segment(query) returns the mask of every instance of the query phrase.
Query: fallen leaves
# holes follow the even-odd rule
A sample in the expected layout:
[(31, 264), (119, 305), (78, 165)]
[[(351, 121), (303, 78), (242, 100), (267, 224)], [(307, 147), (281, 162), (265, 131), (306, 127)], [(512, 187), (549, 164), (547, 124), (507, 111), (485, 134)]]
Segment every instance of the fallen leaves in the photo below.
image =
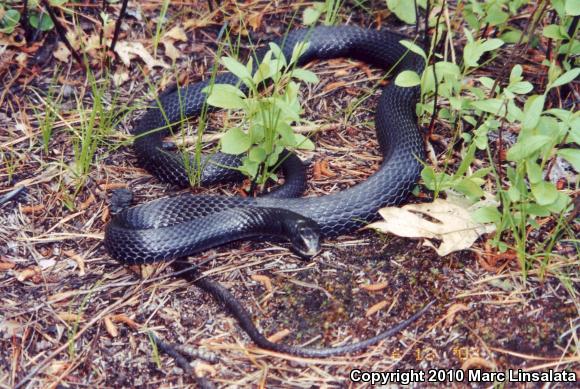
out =
[(154, 59), (153, 57), (140, 42), (133, 42), (121, 41), (123, 42), (118, 42), (115, 50), (119, 56), (124, 65), (128, 67), (133, 59), (139, 58), (145, 63), (147, 67), (151, 69), (155, 67), (170, 68), (164, 61)]
[(366, 291), (373, 292), (379, 291), (384, 289), (388, 287), (388, 283), (386, 282), (381, 282), (379, 283), (373, 284), (361, 285), (360, 288)]
[[(449, 200), (436, 199), (433, 203), (410, 204), (401, 208), (395, 207), (382, 208), (379, 212), (385, 221), (375, 222), (366, 227), (387, 233), (392, 233), (398, 236), (414, 238), (426, 238), (425, 245), (433, 248), (441, 257), (453, 252), (470, 248), (479, 236), (495, 231), (495, 225), (481, 224), (474, 221), (471, 216), (473, 209), (458, 202), (453, 202)], [(438, 240), (442, 243), (437, 247), (433, 240)]]
[(174, 44), (177, 42), (187, 42), (187, 37), (184, 30), (180, 26), (175, 26), (164, 34), (160, 42), (164, 45), (165, 51), (165, 55), (169, 57), (172, 61), (176, 61), (182, 54), (179, 49), (176, 48)]
[(373, 315), (378, 312), (384, 308), (388, 305), (388, 301), (384, 300), (375, 304), (366, 310), (365, 315), (365, 317), (368, 317)]

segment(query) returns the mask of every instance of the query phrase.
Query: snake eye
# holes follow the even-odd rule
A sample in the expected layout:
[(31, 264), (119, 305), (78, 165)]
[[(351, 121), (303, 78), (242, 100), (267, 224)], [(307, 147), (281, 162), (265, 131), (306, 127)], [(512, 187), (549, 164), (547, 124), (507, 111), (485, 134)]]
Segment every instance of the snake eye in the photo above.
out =
[(304, 259), (308, 259), (319, 253), (321, 249), (320, 242), (320, 230), (317, 224), (313, 221), (309, 219), (297, 219), (294, 223), (292, 234), (290, 236), (294, 251), (301, 257)]

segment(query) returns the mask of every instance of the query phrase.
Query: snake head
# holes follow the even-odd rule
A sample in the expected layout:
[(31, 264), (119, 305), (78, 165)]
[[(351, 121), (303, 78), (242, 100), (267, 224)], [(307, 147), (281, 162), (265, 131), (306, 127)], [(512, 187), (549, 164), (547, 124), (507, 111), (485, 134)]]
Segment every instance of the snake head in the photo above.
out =
[(285, 222), (286, 228), (286, 233), (292, 245), (293, 251), (303, 259), (310, 259), (320, 252), (321, 248), (321, 232), (317, 223), (310, 219), (299, 215), (295, 218), (291, 218)]

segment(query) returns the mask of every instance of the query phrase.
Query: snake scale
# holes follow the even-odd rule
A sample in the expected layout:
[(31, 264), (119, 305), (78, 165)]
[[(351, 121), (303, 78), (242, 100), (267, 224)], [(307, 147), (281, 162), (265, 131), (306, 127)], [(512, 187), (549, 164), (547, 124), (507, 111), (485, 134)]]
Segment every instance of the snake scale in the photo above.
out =
[[(308, 258), (320, 250), (319, 236), (327, 238), (350, 233), (376, 218), (378, 208), (402, 203), (418, 179), (424, 154), (422, 138), (417, 123), (415, 108), (419, 94), (418, 87), (403, 88), (391, 83), (383, 89), (376, 109), (375, 126), (383, 161), (379, 169), (365, 181), (345, 190), (320, 197), (299, 197), (306, 186), (300, 161), (290, 153), (283, 166), (286, 183), (280, 189), (256, 198), (197, 195), (188, 194), (156, 200), (124, 210), (112, 218), (105, 231), (105, 245), (111, 256), (124, 263), (132, 264), (152, 262), (190, 255), (231, 241), (258, 236), (275, 236), (290, 240), (295, 251)], [(288, 60), (298, 43), (306, 41), (310, 44), (298, 61), (298, 67), (313, 60), (346, 57), (359, 60), (385, 70), (395, 69), (395, 74), (405, 70), (422, 72), (424, 60), (399, 42), (406, 37), (390, 31), (365, 29), (353, 26), (320, 27), (293, 31), (277, 42)], [(163, 139), (171, 133), (173, 125), (184, 117), (200, 115), (207, 97), (202, 91), (210, 82), (203, 81), (160, 96), (157, 106), (149, 108), (132, 131), (136, 135), (134, 147), (139, 163), (160, 180), (183, 187), (191, 185), (186, 165), (196, 165), (193, 157), (187, 162), (183, 156), (163, 150)], [(388, 336), (409, 324), (425, 311), (428, 306), (392, 329), (365, 341), (341, 347), (321, 349), (301, 348), (270, 343), (256, 330), (249, 315), (223, 287), (206, 279), (195, 279), (196, 284), (224, 303), (258, 345), (283, 352), (317, 357), (357, 351)], [(236, 179), (237, 171), (222, 167), (240, 165), (239, 157), (217, 153), (201, 160), (200, 182), (204, 185)], [(231, 73), (217, 74), (214, 83), (238, 84), (239, 80)]]

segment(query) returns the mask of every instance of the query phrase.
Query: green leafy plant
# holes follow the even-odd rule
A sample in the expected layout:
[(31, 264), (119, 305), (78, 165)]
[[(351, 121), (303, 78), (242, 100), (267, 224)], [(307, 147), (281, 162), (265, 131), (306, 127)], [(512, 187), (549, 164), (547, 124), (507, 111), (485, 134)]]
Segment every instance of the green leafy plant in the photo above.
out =
[[(555, 239), (535, 239), (532, 247), (528, 236), (541, 227), (538, 218), (552, 217), (558, 223), (552, 234), (557, 237), (566, 228), (564, 215), (570, 210), (571, 201), (570, 192), (557, 187), (550, 179), (549, 171), (556, 158), (566, 160), (577, 171), (580, 167), (580, 113), (559, 108), (544, 109), (551, 91), (573, 81), (580, 73), (580, 69), (574, 67), (565, 72), (553, 62), (548, 63), (548, 79), (543, 93), (530, 95), (535, 87), (522, 76), (523, 70), (520, 65), (513, 66), (506, 82), (486, 76), (474, 77), (478, 68), (492, 61), (506, 42), (501, 38), (475, 39), (472, 32), (466, 28), (463, 33), (466, 39), (462, 59), (459, 63), (426, 53), (411, 42), (403, 42), (411, 50), (418, 53), (430, 64), (421, 75), (410, 72), (402, 72), (395, 81), (397, 85), (405, 87), (421, 85), (422, 99), (417, 108), (420, 117), (428, 121), (433, 113), (432, 95), (438, 94), (438, 119), (456, 129), (454, 142), (461, 139), (463, 147), (459, 150), (461, 159), (454, 171), (450, 172), (451, 148), (444, 160), (444, 165), (437, 168), (426, 166), (422, 172), (423, 183), (438, 196), (440, 192), (449, 190), (460, 192), (475, 203), (485, 196), (483, 185), (491, 178), (495, 185), (498, 206), (482, 206), (474, 215), (477, 221), (496, 224), (496, 231), (492, 243), (502, 251), (512, 248), (517, 254), (524, 277), (532, 266), (534, 258), (541, 258), (542, 269), (549, 263), (549, 251), (554, 245)], [(495, 2), (495, 11), (472, 0), (468, 4), (479, 22), (500, 24), (508, 21), (499, 12), (515, 12), (525, 1)], [(506, 127), (519, 129), (517, 140), (508, 149), (504, 160), (495, 158), (490, 142), (502, 136)], [(549, 38), (566, 40), (568, 28), (547, 26)], [(490, 166), (482, 167), (480, 161), (483, 155)], [(483, 24), (469, 22), (477, 28)], [(495, 19), (487, 19), (494, 11)]]
[(343, 3), (343, 0), (326, 0), (323, 2), (315, 2), (310, 6), (306, 8), (303, 13), (303, 24), (309, 26), (314, 25), (318, 21), (322, 14), (326, 15), (322, 23), (326, 25), (331, 25), (335, 24), (338, 16), (338, 13)]
[[(301, 123), (302, 107), (299, 100), (299, 90), (300, 82), (312, 84), (318, 82), (317, 76), (308, 70), (296, 67), (297, 60), (308, 47), (307, 43), (297, 44), (294, 49), (291, 58), (287, 61), (280, 47), (274, 43), (270, 43), (269, 49), (264, 56), (260, 64), (254, 67), (252, 57), (245, 65), (231, 57), (222, 57), (221, 62), (226, 68), (240, 79), (238, 86), (226, 84), (216, 84), (206, 89), (208, 104), (216, 107), (243, 111), (243, 117), (238, 125), (227, 130), (220, 142), (221, 152), (238, 155), (244, 153), (243, 164), (238, 168), (241, 172), (255, 180), (260, 185), (264, 185), (269, 178), (277, 179), (273, 172), (280, 162), (280, 155), (284, 149), (314, 149), (314, 144), (303, 135), (294, 133), (292, 125)], [(268, 85), (266, 95), (260, 92), (264, 85)]]
[[(29, 1), (27, 5), (29, 9), (27, 13), (28, 17), (27, 20), (30, 26), (41, 31), (51, 31), (54, 27), (54, 23), (48, 14), (42, 9), (39, 1)], [(21, 11), (14, 8), (7, 8), (3, 5), (0, 5), (0, 33), (11, 34), (21, 20)], [(49, 6), (63, 8), (68, 14), (73, 12), (65, 8), (67, 0), (48, 0)], [(7, 1), (6, 6), (9, 5)]]
[(408, 24), (414, 24), (417, 18), (415, 6), (425, 8), (427, 1), (425, 0), (410, 1), (408, 0), (386, 0), (386, 4), (388, 9), (399, 19), (404, 22)]

